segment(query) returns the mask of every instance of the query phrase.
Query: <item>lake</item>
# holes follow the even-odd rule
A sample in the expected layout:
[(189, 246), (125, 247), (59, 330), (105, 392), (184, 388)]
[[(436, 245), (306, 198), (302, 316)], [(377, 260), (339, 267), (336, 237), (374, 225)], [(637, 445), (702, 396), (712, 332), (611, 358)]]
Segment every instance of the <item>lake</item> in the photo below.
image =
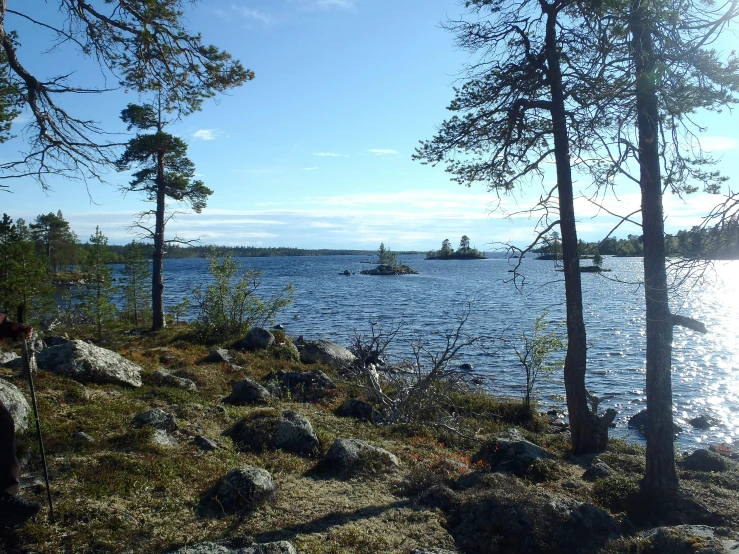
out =
[[(444, 332), (456, 327), (456, 318), (469, 304), (472, 308), (464, 330), (468, 334), (516, 339), (524, 331), (530, 331), (536, 317), (547, 309), (552, 320), (565, 321), (563, 277), (552, 262), (527, 259), (521, 264), (526, 283), (519, 289), (510, 282), (514, 262), (503, 259), (452, 261), (424, 260), (423, 255), (405, 255), (401, 261), (421, 272), (417, 275), (391, 277), (359, 276), (359, 270), (370, 268), (371, 256), (280, 257), (240, 259), (244, 266), (263, 272), (262, 296), (266, 296), (292, 282), (296, 292), (294, 302), (276, 318), (291, 336), (303, 335), (307, 339), (327, 339), (349, 347), (356, 332), (367, 333), (374, 322), (387, 328), (400, 324), (403, 336), (396, 339), (393, 353), (400, 357), (409, 353), (406, 340), (420, 340), (431, 349), (438, 348)], [(673, 358), (673, 390), (676, 421), (683, 429), (676, 440), (680, 449), (695, 449), (700, 443), (739, 442), (739, 261), (717, 262), (710, 282), (681, 295), (673, 295), (673, 311), (704, 321), (710, 331), (706, 336), (675, 327)], [(609, 396), (600, 409), (614, 407), (619, 413), (612, 435), (642, 442), (640, 433), (627, 429), (627, 419), (645, 406), (645, 326), (643, 288), (638, 285), (642, 270), (642, 259), (605, 257), (603, 267), (613, 271), (602, 274), (583, 274), (584, 313), (589, 342), (587, 387), (598, 396)], [(490, 378), (492, 393), (521, 397), (525, 378), (511, 344), (488, 343), (488, 351), (468, 350), (459, 360), (473, 364), (475, 372)], [(165, 303), (172, 306), (208, 278), (207, 259), (173, 259), (165, 261)], [(540, 382), (540, 407), (564, 409), (564, 390), (560, 373)], [(693, 429), (686, 421), (702, 413), (719, 419), (723, 425), (704, 431)], [(355, 275), (349, 277), (339, 274), (347, 269)]]

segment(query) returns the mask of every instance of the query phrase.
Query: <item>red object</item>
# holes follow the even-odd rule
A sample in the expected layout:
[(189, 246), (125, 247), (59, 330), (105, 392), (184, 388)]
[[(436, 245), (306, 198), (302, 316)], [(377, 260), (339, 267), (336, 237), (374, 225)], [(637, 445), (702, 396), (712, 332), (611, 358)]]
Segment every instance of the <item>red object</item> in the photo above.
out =
[(11, 338), (16, 340), (31, 339), (33, 332), (33, 327), (23, 324), (10, 322), (6, 314), (0, 313), (0, 339)]

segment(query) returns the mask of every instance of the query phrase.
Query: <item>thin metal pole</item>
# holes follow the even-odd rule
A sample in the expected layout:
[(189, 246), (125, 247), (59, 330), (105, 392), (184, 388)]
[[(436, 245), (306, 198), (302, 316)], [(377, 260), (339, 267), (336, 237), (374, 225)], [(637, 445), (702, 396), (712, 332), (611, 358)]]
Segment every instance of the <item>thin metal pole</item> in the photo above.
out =
[[(36, 400), (31, 359), (33, 354), (33, 350), (29, 348), (27, 338), (23, 342), (24, 345), (26, 368), (28, 375), (32, 401), (36, 424), (37, 434), (40, 450), (45, 481), (50, 512), (50, 522), (55, 524), (55, 520), (49, 481), (48, 472), (41, 430), (40, 418)], [(35, 356), (34, 359), (34, 365), (35, 367)]]

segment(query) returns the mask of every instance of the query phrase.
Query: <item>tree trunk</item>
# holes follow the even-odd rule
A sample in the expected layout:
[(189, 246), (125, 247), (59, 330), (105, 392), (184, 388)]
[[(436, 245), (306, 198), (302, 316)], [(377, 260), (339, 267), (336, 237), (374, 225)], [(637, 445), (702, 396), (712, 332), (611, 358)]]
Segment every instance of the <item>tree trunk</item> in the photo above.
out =
[(153, 262), (152, 273), (152, 330), (157, 330), (166, 326), (163, 298), (164, 287), (163, 280), (163, 266), (165, 219), (165, 201), (166, 203), (164, 176), (164, 152), (160, 151), (157, 155), (156, 203)]
[(568, 344), (564, 367), (564, 378), (572, 441), (572, 450), (574, 454), (602, 451), (608, 444), (608, 426), (589, 410), (585, 381), (587, 349), (583, 310), (577, 234), (574, 207), (574, 199), (567, 124), (557, 37), (556, 19), (559, 9), (549, 4), (547, 11), (547, 25), (545, 43), (547, 58), (547, 78), (549, 82), (551, 98), (551, 110), (558, 191), (563, 263), (565, 282)]
[(646, 461), (646, 473), (641, 485), (645, 491), (664, 495), (676, 492), (679, 485), (675, 467), (671, 380), (671, 349), (673, 329), (668, 300), (665, 261), (664, 230), (658, 135), (658, 109), (655, 78), (656, 60), (647, 11), (647, 3), (643, 0), (632, 0), (631, 11), (632, 23), (632, 47), (636, 76), (636, 100), (639, 148), (641, 201), (643, 226), (645, 302), (646, 306), (646, 390), (648, 414)]

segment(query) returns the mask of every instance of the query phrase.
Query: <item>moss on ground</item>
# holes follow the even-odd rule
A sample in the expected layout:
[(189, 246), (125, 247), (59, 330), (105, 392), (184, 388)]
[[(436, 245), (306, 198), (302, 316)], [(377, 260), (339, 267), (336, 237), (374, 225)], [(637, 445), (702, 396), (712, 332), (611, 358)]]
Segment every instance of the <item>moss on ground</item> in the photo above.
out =
[[(109, 552), (162, 553), (181, 545), (229, 537), (253, 537), (258, 541), (290, 540), (303, 554), (374, 553), (408, 554), (416, 546), (454, 549), (447, 512), (432, 503), (469, 502), (501, 487), (501, 477), (469, 459), (483, 442), (514, 425), (529, 440), (551, 451), (555, 458), (537, 463), (522, 478), (504, 477), (507, 493), (527, 498), (539, 491), (570, 496), (613, 512), (629, 511), (629, 500), (644, 469), (644, 449), (615, 439), (600, 458), (618, 472), (615, 477), (591, 484), (580, 479), (589, 462), (569, 457), (569, 435), (548, 433), (544, 418), (524, 414), (518, 401), (506, 401), (475, 391), (453, 397), (456, 433), (429, 420), (380, 427), (332, 413), (347, 396), (359, 396), (361, 391), (323, 366), (310, 366), (325, 371), (339, 386), (338, 394), (313, 405), (284, 398), (259, 408), (222, 404), (233, 382), (248, 375), (261, 383), (269, 372), (281, 369), (296, 371), (310, 369), (296, 361), (266, 354), (237, 353), (236, 368), (226, 363), (206, 363), (208, 347), (190, 343), (185, 325), (134, 337), (120, 331), (111, 334), (106, 345), (144, 368), (144, 385), (137, 389), (95, 384), (84, 385), (43, 371), (35, 377), (57, 519), (56, 525), (45, 522), (46, 513), (0, 540), (0, 551), (46, 554), (68, 553), (87, 554)], [(310, 419), (320, 443), (319, 457), (306, 458), (278, 450), (240, 451), (225, 432), (244, 419), (252, 419), (289, 407)], [(395, 453), (401, 461), (400, 469), (348, 480), (332, 479), (314, 470), (335, 439), (344, 437), (361, 439)], [(250, 514), (225, 513), (210, 494), (226, 472), (243, 464), (265, 468), (273, 475), (278, 491), (275, 500)], [(703, 504), (730, 523), (739, 511), (736, 473), (711, 474), (680, 471), (686, 497), (700, 499)], [(178, 445), (164, 447), (153, 444), (151, 429), (136, 429), (130, 421), (136, 414), (158, 406), (176, 415)], [(21, 437), (19, 451), (27, 475), (41, 477), (40, 458), (33, 432)], [(155, 385), (150, 374), (161, 368), (196, 382), (197, 392)], [(650, 552), (634, 537), (609, 542), (602, 552)], [(205, 453), (191, 441), (200, 434), (217, 442), (218, 450)], [(1, 367), (0, 375), (28, 393), (26, 381)], [(45, 490), (37, 485), (23, 494), (44, 503)], [(80, 430), (94, 437), (94, 442), (73, 441), (70, 437)], [(622, 526), (623, 531), (637, 531), (641, 525), (632, 519)]]

